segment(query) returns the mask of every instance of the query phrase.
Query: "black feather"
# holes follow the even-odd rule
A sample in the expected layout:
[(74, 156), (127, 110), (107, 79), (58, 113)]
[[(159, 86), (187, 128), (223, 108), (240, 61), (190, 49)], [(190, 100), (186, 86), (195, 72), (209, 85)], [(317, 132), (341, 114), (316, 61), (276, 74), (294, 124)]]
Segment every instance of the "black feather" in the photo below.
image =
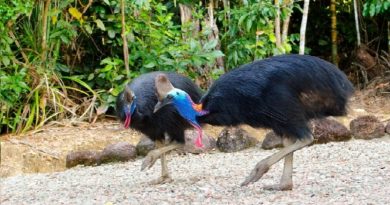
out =
[[(194, 101), (198, 102), (201, 96), (201, 92), (197, 85), (196, 85), (189, 79), (176, 73), (168, 72), (152, 72), (139, 76), (126, 86), (132, 90), (136, 97), (135, 104), (136, 102), (136, 110), (132, 116), (131, 127), (148, 136), (152, 141), (165, 139), (164, 133), (167, 133), (171, 139), (180, 143), (184, 143), (184, 130), (192, 126), (179, 115), (176, 109), (171, 105), (166, 106), (157, 112), (153, 114), (154, 107), (158, 101), (156, 96), (155, 79), (158, 74), (164, 73), (175, 87), (182, 89), (188, 93)], [(125, 103), (124, 96), (124, 92), (122, 92), (117, 96), (116, 109), (118, 117), (123, 123), (125, 119), (124, 107)]]
[(335, 65), (316, 57), (304, 55), (281, 55), (258, 61), (244, 65), (221, 76), (211, 87), (201, 101), (203, 105), (203, 109), (209, 111), (209, 114), (197, 118), (200, 123), (206, 123), (214, 125), (219, 125), (232, 126), (240, 124), (247, 124), (254, 127), (262, 127), (271, 128), (279, 135), (294, 137), (300, 139), (304, 138), (310, 135), (310, 131), (307, 124), (310, 119), (328, 116), (338, 116), (346, 114), (346, 107), (348, 99), (353, 93), (353, 87), (345, 75)]

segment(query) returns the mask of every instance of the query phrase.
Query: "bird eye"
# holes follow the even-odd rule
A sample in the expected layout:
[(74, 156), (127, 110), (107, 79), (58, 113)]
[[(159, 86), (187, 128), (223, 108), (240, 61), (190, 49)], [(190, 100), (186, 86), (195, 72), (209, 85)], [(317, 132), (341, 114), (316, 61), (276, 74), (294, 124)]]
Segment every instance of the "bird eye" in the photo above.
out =
[(180, 93), (178, 92), (175, 93), (178, 95), (180, 95)]

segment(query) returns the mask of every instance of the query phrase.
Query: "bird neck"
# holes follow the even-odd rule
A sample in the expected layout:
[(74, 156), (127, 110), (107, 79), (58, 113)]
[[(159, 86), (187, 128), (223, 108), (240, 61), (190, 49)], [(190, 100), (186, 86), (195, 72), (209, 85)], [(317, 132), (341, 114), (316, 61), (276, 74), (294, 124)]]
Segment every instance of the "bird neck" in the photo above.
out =
[(134, 110), (134, 111), (131, 117), (132, 117), (133, 123), (138, 122), (142, 122), (140, 121), (144, 120), (145, 116), (144, 114), (140, 112), (138, 108), (136, 107)]
[(196, 113), (197, 116), (202, 116), (209, 113), (207, 112), (209, 111), (203, 110), (203, 104), (201, 103), (198, 104), (193, 102), (190, 96), (188, 96), (188, 100), (190, 101), (192, 107)]

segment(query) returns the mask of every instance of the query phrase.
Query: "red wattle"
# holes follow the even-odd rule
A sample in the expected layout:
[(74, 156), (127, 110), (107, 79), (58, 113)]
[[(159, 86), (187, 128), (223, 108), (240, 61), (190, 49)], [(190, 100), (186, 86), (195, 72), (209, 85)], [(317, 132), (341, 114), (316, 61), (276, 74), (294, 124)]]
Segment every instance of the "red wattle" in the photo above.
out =
[(204, 146), (202, 143), (202, 141), (201, 137), (199, 137), (197, 138), (195, 143), (196, 147), (201, 148), (205, 147)]
[(131, 118), (130, 114), (126, 114), (126, 118), (124, 124), (124, 126), (126, 129), (129, 128), (129, 127), (131, 123)]
[(199, 126), (195, 124), (190, 122), (190, 123), (198, 132), (198, 137), (196, 139), (195, 143), (196, 147), (201, 148), (203, 148), (202, 139), (203, 138), (202, 135), (203, 131), (202, 133), (202, 128)]
[(201, 148), (203, 148), (202, 139), (203, 138), (202, 133), (203, 133), (201, 128), (200, 127), (196, 127), (196, 128), (199, 133), (199, 134), (195, 142), (196, 147)]

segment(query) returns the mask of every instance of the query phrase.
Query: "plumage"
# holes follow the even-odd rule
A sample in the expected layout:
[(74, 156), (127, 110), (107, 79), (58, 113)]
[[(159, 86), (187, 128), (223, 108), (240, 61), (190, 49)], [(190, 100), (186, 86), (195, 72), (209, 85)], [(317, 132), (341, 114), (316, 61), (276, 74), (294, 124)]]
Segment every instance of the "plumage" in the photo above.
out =
[[(135, 97), (134, 104), (135, 102), (135, 108), (131, 115), (131, 122), (130, 127), (139, 131), (149, 137), (153, 141), (165, 139), (164, 133), (167, 133), (171, 139), (180, 143), (184, 143), (184, 130), (191, 126), (188, 122), (181, 117), (173, 106), (167, 106), (155, 113), (153, 111), (155, 106), (158, 101), (156, 96), (155, 79), (158, 75), (163, 73), (167, 76), (174, 86), (187, 92), (192, 99), (199, 101), (201, 94), (200, 89), (189, 79), (181, 75), (171, 72), (152, 72), (139, 76), (127, 85), (128, 90), (132, 92)], [(116, 107), (118, 118), (123, 122), (125, 122), (126, 116), (126, 106), (129, 100), (126, 100), (126, 89), (118, 95)]]
[[(160, 75), (164, 74), (174, 86), (188, 93), (188, 96), (197, 101), (201, 98), (201, 91), (190, 79), (178, 74), (170, 72), (151, 72), (140, 76), (127, 85), (124, 90), (117, 96), (116, 108), (118, 117), (124, 124), (126, 128), (130, 127), (141, 132), (152, 140), (160, 143), (156, 145), (163, 144), (159, 142), (165, 142), (166, 134), (174, 144), (173, 144), (154, 150), (148, 153), (142, 165), (141, 169), (150, 168), (159, 157), (161, 159), (162, 173), (161, 177), (152, 183), (159, 183), (168, 182), (172, 180), (169, 175), (165, 158), (165, 153), (171, 150), (179, 148), (183, 146), (185, 141), (184, 130), (192, 126), (189, 122), (181, 117), (176, 109), (171, 105), (166, 106), (157, 112), (154, 112), (154, 107), (158, 101), (156, 93), (155, 80)], [(165, 87), (162, 89), (170, 89), (170, 87)]]
[(225, 74), (213, 84), (201, 101), (203, 108), (209, 112), (209, 114), (197, 118), (199, 122), (215, 125), (230, 125), (247, 124), (254, 127), (263, 127), (272, 128), (277, 134), (282, 135), (293, 136), (299, 139), (309, 135), (310, 131), (307, 125), (308, 120), (327, 116), (338, 116), (346, 114), (346, 104), (353, 91), (353, 87), (344, 74), (332, 64), (316, 57), (304, 55), (281, 55), (244, 65)]
[[(308, 124), (309, 119), (330, 116), (338, 116), (346, 114), (346, 108), (349, 97), (353, 94), (353, 87), (345, 75), (335, 65), (316, 57), (305, 55), (280, 55), (246, 64), (223, 75), (214, 83), (200, 101), (203, 110), (207, 114), (196, 111), (186, 112), (192, 114), (200, 124), (205, 123), (213, 125), (235, 126), (241, 124), (247, 124), (253, 127), (263, 127), (273, 129), (277, 134), (286, 138), (286, 148), (258, 163), (256, 168), (243, 184), (244, 185), (257, 181), (268, 169), (272, 165), (286, 156), (285, 168), (280, 187), (288, 190), (292, 185), (291, 176), (292, 162), (292, 153), (312, 142), (312, 136)], [(158, 93), (162, 96), (173, 99), (177, 98), (174, 92)], [(179, 104), (191, 104), (188, 100)], [(181, 106), (176, 106), (180, 113)], [(155, 83), (158, 88), (160, 83)]]

